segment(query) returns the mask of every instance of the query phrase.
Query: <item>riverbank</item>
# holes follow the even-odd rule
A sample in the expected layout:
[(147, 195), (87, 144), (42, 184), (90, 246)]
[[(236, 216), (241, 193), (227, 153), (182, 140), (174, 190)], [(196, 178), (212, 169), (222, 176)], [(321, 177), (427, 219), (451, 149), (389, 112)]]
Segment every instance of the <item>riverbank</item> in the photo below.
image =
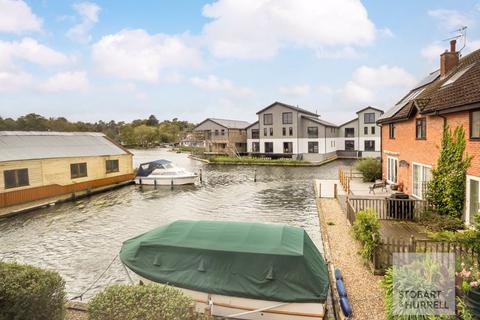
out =
[(190, 155), (189, 157), (194, 160), (200, 161), (208, 164), (223, 165), (237, 165), (260, 166), (278, 166), (301, 167), (316, 167), (324, 165), (338, 159), (335, 157), (329, 158), (322, 161), (316, 162), (311, 162), (303, 160), (279, 159), (258, 158), (250, 157), (216, 157), (207, 159), (196, 156)]
[[(360, 249), (360, 244), (351, 236), (351, 227), (337, 199), (333, 198), (317, 198), (316, 200), (321, 229), (323, 243), (326, 258), (329, 264), (330, 272), (336, 268), (340, 269), (343, 275), (344, 281), (353, 312), (351, 319), (364, 320), (362, 319), (380, 320), (384, 320), (383, 292), (379, 284), (382, 277), (373, 275), (371, 271), (367, 268), (358, 253)], [(335, 288), (331, 288), (334, 292), (334, 301), (338, 310), (338, 295)]]

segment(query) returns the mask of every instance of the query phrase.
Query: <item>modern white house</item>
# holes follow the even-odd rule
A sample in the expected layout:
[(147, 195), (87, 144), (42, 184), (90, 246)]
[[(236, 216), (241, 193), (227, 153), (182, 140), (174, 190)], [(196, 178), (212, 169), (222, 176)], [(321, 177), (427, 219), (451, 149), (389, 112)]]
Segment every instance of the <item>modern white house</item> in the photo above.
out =
[(294, 157), (312, 161), (319, 161), (335, 155), (355, 157), (380, 157), (380, 128), (376, 126), (376, 121), (384, 111), (371, 107), (367, 107), (357, 112), (357, 117), (339, 126), (324, 120), (316, 113), (294, 106), (279, 102), (275, 102), (257, 112), (258, 120), (247, 127), (247, 152), (252, 155), (259, 154), (274, 156)]

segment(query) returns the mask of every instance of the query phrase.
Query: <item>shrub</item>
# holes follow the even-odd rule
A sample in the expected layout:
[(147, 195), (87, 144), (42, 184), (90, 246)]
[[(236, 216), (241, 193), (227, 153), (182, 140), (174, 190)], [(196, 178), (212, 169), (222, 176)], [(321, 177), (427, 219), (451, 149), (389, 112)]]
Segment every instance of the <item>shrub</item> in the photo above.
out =
[(367, 158), (365, 159), (359, 160), (356, 166), (356, 169), (362, 173), (364, 182), (373, 182), (381, 178), (381, 169), (382, 171), (381, 163), (380, 161), (372, 158)]
[(359, 211), (354, 222), (353, 229), (355, 239), (361, 241), (363, 245), (362, 249), (360, 253), (363, 258), (368, 261), (372, 258), (374, 253), (380, 242), (380, 224), (377, 217), (376, 212), (372, 209), (365, 210)]
[(88, 302), (88, 312), (89, 320), (151, 320), (190, 319), (189, 309), (192, 304), (192, 300), (177, 289), (169, 286), (153, 284), (145, 285), (115, 285), (108, 288), (98, 294)]
[(464, 222), (459, 218), (446, 215), (440, 215), (437, 213), (432, 211), (428, 211), (419, 219), (419, 224), (424, 226), (428, 229), (433, 232), (448, 231), (454, 231), (466, 229), (465, 228)]
[(427, 201), (437, 209), (438, 213), (444, 215), (449, 215), (453, 217), (461, 218), (464, 210), (465, 198), (466, 172), (470, 164), (472, 157), (465, 154), (466, 142), (463, 126), (458, 126), (452, 133), (447, 126), (444, 126), (440, 155), (436, 166), (432, 171), (432, 180), (428, 183), (427, 196)]
[(0, 262), (0, 319), (18, 319), (41, 320), (59, 320), (64, 318), (65, 312), (65, 282), (57, 272), (42, 269), (27, 265), (23, 265), (15, 263)]

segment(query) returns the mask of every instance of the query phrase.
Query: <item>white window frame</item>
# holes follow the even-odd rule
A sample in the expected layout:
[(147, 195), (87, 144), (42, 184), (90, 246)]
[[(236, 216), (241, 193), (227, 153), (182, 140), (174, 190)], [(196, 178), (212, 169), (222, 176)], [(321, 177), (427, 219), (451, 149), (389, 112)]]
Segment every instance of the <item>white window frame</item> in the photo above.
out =
[(474, 180), (480, 183), (480, 177), (476, 176), (468, 175), (466, 177), (466, 194), (465, 213), (465, 223), (468, 225), (470, 225), (474, 222), (470, 220), (470, 180)]
[(425, 172), (424, 173), (424, 168), (429, 168), (431, 173), (432, 167), (433, 166), (425, 164), (416, 162), (412, 162), (412, 175), (411, 179), (412, 185), (412, 196), (416, 198), (417, 199), (423, 200), (425, 198), (420, 195), (414, 193), (415, 190), (414, 185), (415, 182), (414, 177), (414, 166), (418, 166), (421, 167), (421, 173), (422, 177), (424, 176)]
[[(398, 158), (389, 156), (387, 156), (387, 182), (391, 184), (397, 184), (398, 182), (398, 171), (399, 165), (398, 167), (399, 162)], [(390, 168), (390, 160), (394, 161), (396, 165), (396, 181), (394, 181), (390, 179), (391, 175)]]

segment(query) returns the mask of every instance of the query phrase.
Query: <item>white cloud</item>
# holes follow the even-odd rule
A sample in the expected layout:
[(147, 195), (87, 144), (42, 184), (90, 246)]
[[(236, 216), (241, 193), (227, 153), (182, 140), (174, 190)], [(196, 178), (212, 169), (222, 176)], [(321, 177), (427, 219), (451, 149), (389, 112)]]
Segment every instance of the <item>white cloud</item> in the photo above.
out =
[(24, 89), (28, 88), (32, 82), (32, 75), (26, 72), (17, 70), (13, 71), (4, 71), (0, 70), (0, 91), (12, 91)]
[(252, 58), (268, 58), (274, 56), (282, 46), (291, 45), (307, 48), (320, 49), (325, 47), (360, 46), (369, 44), (374, 41), (376, 34), (375, 25), (369, 20), (366, 8), (357, 0), (306, 0), (302, 1), (288, 0), (221, 0), (205, 5), (203, 9), (203, 15), (214, 20), (205, 25), (203, 31), (204, 38), (211, 51), (216, 57), (245, 59)]
[(42, 20), (34, 14), (32, 13), (31, 9), (24, 1), (20, 0), (0, 0), (0, 32), (13, 33), (18, 33), (30, 31), (41, 31), (42, 25)]
[(427, 59), (430, 60), (439, 60), (440, 54), (444, 52), (447, 48), (445, 45), (442, 45), (438, 42), (434, 42), (425, 47), (421, 49), (421, 55)]
[(234, 96), (249, 96), (253, 94), (252, 90), (248, 88), (235, 85), (231, 80), (225, 79), (220, 78), (214, 75), (209, 75), (205, 78), (195, 77), (190, 78), (190, 83), (195, 86), (204, 90), (213, 91), (223, 91), (228, 93)]
[(41, 91), (50, 92), (73, 91), (77, 91), (84, 92), (91, 88), (85, 71), (71, 71), (69, 72), (64, 72), (58, 73), (49, 78), (42, 84), (38, 87)]
[(72, 5), (74, 9), (80, 17), (80, 23), (76, 25), (67, 31), (66, 35), (71, 39), (82, 43), (86, 43), (90, 42), (91, 38), (90, 31), (98, 21), (98, 16), (101, 9), (97, 4), (89, 2), (83, 2)]
[(357, 58), (360, 56), (359, 55), (355, 49), (349, 46), (348, 46), (338, 49), (329, 49), (321, 48), (317, 49), (315, 55), (316, 53), (317, 58), (324, 59), (350, 59)]
[(296, 96), (298, 97), (307, 95), (310, 91), (310, 86), (307, 84), (300, 84), (302, 85), (297, 85), (280, 87), (279, 91), (282, 95), (291, 96)]
[(53, 65), (59, 65), (67, 63), (69, 60), (67, 56), (60, 52), (39, 43), (35, 40), (31, 38), (24, 38), (20, 41), (0, 41), (0, 69), (10, 69), (15, 68), (14, 61), (18, 59), (27, 61), (31, 63), (44, 66)]
[(348, 102), (368, 104), (389, 103), (399, 95), (413, 86), (416, 82), (416, 78), (402, 68), (395, 66), (382, 65), (382, 66), (375, 68), (374, 67), (362, 66), (356, 69), (352, 76), (352, 80), (347, 82), (342, 91), (342, 95)]
[(159, 79), (160, 71), (174, 67), (183, 68), (200, 66), (200, 57), (197, 50), (188, 46), (180, 36), (174, 36), (162, 34), (157, 34), (151, 35), (141, 29), (134, 30), (123, 30), (115, 34), (108, 35), (103, 37), (92, 46), (92, 54), (93, 60), (99, 70), (104, 73), (128, 80), (133, 80), (154, 82)]
[(440, 26), (448, 30), (453, 31), (452, 29), (458, 28), (462, 26), (467, 26), (471, 27), (475, 21), (465, 14), (460, 12), (456, 10), (440, 9), (434, 10), (428, 10), (428, 15), (435, 18), (439, 20), (441, 24)]

